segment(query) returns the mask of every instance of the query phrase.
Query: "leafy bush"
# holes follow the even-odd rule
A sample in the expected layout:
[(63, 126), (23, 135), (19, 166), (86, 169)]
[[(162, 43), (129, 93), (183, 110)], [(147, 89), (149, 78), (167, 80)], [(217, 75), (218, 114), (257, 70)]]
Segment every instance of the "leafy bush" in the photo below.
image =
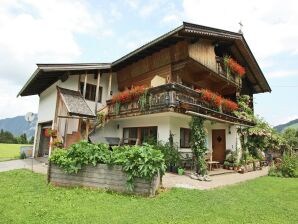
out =
[(113, 147), (113, 151), (110, 151), (108, 145), (102, 144), (97, 145), (88, 143), (87, 141), (81, 141), (81, 142), (70, 146), (67, 150), (63, 149), (57, 149), (51, 154), (50, 160), (52, 163), (57, 165), (67, 173), (76, 173), (86, 165), (91, 164), (95, 166), (99, 163), (111, 165), (118, 165), (122, 166), (124, 172), (127, 174), (128, 178), (127, 182), (129, 189), (133, 190), (133, 182), (135, 178), (152, 179), (157, 173), (164, 174), (165, 170), (164, 158), (162, 153), (158, 150), (153, 148), (153, 146), (146, 144), (142, 146), (133, 146)]
[(78, 143), (71, 145), (67, 150), (63, 149), (56, 149), (51, 156), (50, 159), (51, 162), (57, 165), (61, 168), (67, 173), (76, 173), (84, 166), (88, 164), (93, 164), (94, 167), (98, 163), (105, 163), (109, 164), (111, 157), (111, 153), (108, 148), (108, 145), (102, 144), (97, 145), (88, 143), (87, 141), (82, 141)]
[(281, 168), (281, 172), (284, 177), (298, 177), (298, 157), (294, 155), (293, 156), (289, 155), (285, 155), (283, 158)]
[(133, 187), (133, 180), (136, 178), (140, 178), (150, 180), (157, 174), (159, 173), (163, 175), (165, 171), (165, 165), (163, 155), (159, 150), (153, 148), (153, 146), (145, 144), (141, 146), (134, 146), (114, 147), (112, 155), (113, 155), (113, 163), (119, 165), (123, 166), (123, 171), (127, 173), (128, 177), (127, 183), (129, 188), (132, 189)]
[(275, 176), (282, 177), (280, 176), (287, 177), (298, 177), (298, 156), (296, 155), (284, 155), (282, 159), (282, 163), (280, 164), (274, 165), (274, 164), (270, 167), (269, 172), (269, 176)]
[(20, 159), (26, 159), (27, 156), (26, 156), (25, 152), (22, 152), (20, 155)]
[(164, 156), (165, 163), (166, 167), (175, 166), (177, 166), (180, 162), (180, 158), (177, 145), (173, 144), (172, 146), (170, 142), (162, 143), (163, 142), (159, 142), (153, 147), (155, 148), (161, 151), (161, 152)]

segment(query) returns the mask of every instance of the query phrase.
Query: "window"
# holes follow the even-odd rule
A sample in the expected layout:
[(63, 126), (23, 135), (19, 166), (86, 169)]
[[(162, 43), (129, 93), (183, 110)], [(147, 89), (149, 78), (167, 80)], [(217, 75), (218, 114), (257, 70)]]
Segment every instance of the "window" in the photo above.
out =
[[(86, 100), (95, 101), (96, 93), (96, 85), (91, 84), (87, 83), (86, 86), (86, 93), (85, 98)], [(99, 102), (101, 102), (102, 94), (102, 87), (99, 87), (98, 103)], [(80, 90), (82, 95), (83, 95), (84, 85), (84, 83), (82, 82), (80, 82)]]
[(138, 131), (137, 128), (124, 128), (123, 130), (123, 134), (124, 144), (135, 145), (136, 143), (137, 138), (138, 134), (137, 135)]
[(139, 127), (127, 128), (123, 128), (123, 134), (124, 144), (135, 145), (137, 139), (140, 139), (141, 143), (147, 142), (147, 141), (151, 143), (153, 141), (157, 141), (157, 128), (156, 126), (154, 127)]
[(147, 142), (148, 143), (152, 143), (157, 141), (157, 127), (143, 127), (145, 128), (140, 128), (141, 130), (141, 143)]
[(191, 130), (186, 128), (180, 128), (180, 148), (190, 148), (191, 136)]

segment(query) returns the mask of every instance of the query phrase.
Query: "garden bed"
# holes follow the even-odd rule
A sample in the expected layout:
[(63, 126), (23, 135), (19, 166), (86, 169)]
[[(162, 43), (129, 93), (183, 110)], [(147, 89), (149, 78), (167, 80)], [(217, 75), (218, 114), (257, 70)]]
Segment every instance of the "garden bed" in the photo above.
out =
[(106, 189), (115, 191), (119, 192), (130, 193), (147, 196), (154, 196), (156, 192), (159, 187), (160, 181), (159, 175), (154, 176), (151, 181), (143, 179), (137, 178), (134, 181), (134, 187), (133, 191), (129, 191), (127, 187), (127, 176), (122, 170), (122, 166), (109, 166), (105, 164), (98, 164), (95, 166), (89, 165), (78, 171), (78, 173), (66, 174), (62, 169), (55, 165), (51, 164), (49, 170), (49, 182), (57, 186), (81, 186), (86, 187)]

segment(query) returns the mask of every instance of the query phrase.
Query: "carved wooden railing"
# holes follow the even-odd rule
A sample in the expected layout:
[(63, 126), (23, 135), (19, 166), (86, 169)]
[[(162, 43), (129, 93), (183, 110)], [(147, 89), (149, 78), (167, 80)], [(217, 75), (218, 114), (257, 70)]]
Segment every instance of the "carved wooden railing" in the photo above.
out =
[[(148, 89), (147, 94), (146, 101), (142, 106), (138, 99), (133, 100), (129, 102), (123, 103), (118, 104), (118, 106), (113, 102), (111, 100), (107, 101), (108, 111), (108, 117), (109, 119), (140, 115), (156, 113), (171, 111), (175, 112), (184, 113), (188, 110), (205, 114), (223, 119), (226, 119), (230, 121), (234, 120), (238, 122), (243, 122), (241, 120), (231, 113), (231, 112), (216, 108), (214, 105), (203, 100), (200, 96), (200, 94), (192, 89), (180, 84), (175, 83), (171, 83)], [(243, 121), (244, 123), (247, 121)]]

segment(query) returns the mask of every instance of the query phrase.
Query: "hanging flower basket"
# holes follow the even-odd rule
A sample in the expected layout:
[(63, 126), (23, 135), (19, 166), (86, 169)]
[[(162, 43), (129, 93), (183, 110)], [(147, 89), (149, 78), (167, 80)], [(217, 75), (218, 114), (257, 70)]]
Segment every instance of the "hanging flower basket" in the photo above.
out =
[(44, 135), (47, 137), (57, 137), (57, 130), (52, 129), (50, 128), (46, 128), (44, 132)]

